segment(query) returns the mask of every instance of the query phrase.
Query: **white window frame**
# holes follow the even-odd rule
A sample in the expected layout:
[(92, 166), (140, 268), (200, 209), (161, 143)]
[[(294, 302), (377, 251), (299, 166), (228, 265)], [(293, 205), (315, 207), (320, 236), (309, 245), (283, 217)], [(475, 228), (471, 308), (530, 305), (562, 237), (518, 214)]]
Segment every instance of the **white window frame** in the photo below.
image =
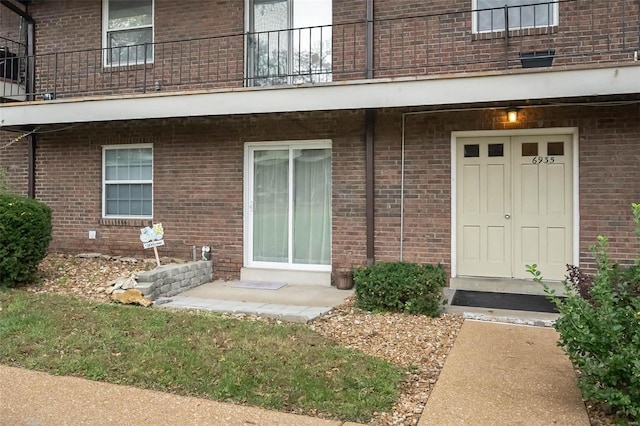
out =
[[(327, 265), (311, 264), (297, 264), (290, 261), (286, 263), (253, 261), (253, 202), (252, 198), (254, 173), (252, 160), (253, 152), (257, 150), (298, 149), (332, 149), (332, 140), (292, 140), (288, 141), (266, 142), (245, 142), (244, 167), (244, 210), (243, 214), (244, 220), (244, 267), (271, 269), (280, 269), (319, 272), (331, 272), (333, 258), (330, 252), (331, 261)], [(289, 220), (293, 220), (293, 213), (292, 190), (289, 194)], [(291, 253), (293, 245), (293, 235), (289, 231), (289, 259), (291, 259)], [(289, 173), (289, 189), (293, 180), (293, 174)], [(332, 180), (332, 165), (329, 173)], [(329, 221), (333, 223), (333, 213)], [(290, 158), (290, 169), (292, 159)]]
[(123, 31), (137, 29), (151, 28), (152, 38), (152, 46), (155, 41), (155, 0), (151, 0), (152, 12), (152, 23), (149, 25), (145, 25), (137, 27), (129, 28), (125, 30), (109, 30), (108, 26), (109, 24), (109, 6), (110, 0), (102, 0), (103, 9), (102, 12), (102, 32), (103, 64), (104, 67), (130, 66), (130, 65), (151, 64), (154, 62), (155, 52), (155, 48), (152, 52), (151, 59), (142, 58), (142, 60), (132, 61), (125, 63), (110, 63), (109, 61), (110, 57), (108, 49), (108, 34), (111, 32)]
[[(102, 218), (107, 219), (153, 219), (154, 201), (154, 153), (153, 144), (148, 143), (146, 144), (128, 144), (106, 145), (102, 145)], [(152, 156), (152, 176), (151, 180), (124, 180), (106, 181), (106, 152), (115, 149), (138, 149), (141, 148), (151, 148)], [(108, 215), (106, 211), (106, 187), (110, 184), (151, 184), (151, 190), (152, 197), (151, 204), (151, 215)]]
[[(516, 31), (521, 29), (534, 28), (538, 28), (557, 27), (559, 24), (559, 5), (558, 0), (548, 0), (548, 3), (553, 3), (552, 8), (551, 16), (553, 20), (552, 22), (544, 25), (530, 26), (521, 26), (516, 28), (510, 29), (504, 28), (498, 28), (486, 30), (479, 30), (478, 25), (479, 14), (478, 12), (478, 0), (472, 0), (472, 33), (475, 34), (498, 32), (509, 30), (510, 31)], [(509, 1), (510, 0), (505, 0), (505, 3)]]

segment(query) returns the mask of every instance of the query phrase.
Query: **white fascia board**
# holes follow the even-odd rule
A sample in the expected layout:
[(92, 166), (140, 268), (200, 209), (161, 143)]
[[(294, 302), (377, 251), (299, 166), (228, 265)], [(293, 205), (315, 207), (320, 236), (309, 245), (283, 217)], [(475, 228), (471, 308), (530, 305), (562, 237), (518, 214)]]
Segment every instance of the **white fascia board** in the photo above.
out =
[(427, 106), (542, 99), (640, 93), (640, 65), (589, 69), (557, 70), (503, 74), (498, 73), (440, 77), (361, 80), (318, 85), (259, 88), (247, 88), (202, 92), (133, 95), (117, 97), (80, 98), (33, 102), (0, 106), (0, 127), (6, 126), (122, 120), (137, 120), (159, 118), (207, 116), (305, 111)]

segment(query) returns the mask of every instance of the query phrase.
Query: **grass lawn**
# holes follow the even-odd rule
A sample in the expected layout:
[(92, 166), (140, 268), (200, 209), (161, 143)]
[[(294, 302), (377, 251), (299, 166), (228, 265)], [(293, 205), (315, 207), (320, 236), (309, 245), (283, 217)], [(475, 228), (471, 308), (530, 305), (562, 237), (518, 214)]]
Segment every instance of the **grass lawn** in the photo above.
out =
[(43, 294), (37, 295), (15, 290), (0, 291), (0, 363), (42, 371), (57, 375), (67, 375), (126, 385), (304, 414), (311, 414), (348, 421), (366, 422), (377, 412), (390, 410), (398, 396), (398, 389), (404, 375), (399, 368), (389, 363), (337, 345), (302, 325), (276, 325), (253, 321), (225, 318), (215, 314), (160, 310), (86, 302), (70, 297)]

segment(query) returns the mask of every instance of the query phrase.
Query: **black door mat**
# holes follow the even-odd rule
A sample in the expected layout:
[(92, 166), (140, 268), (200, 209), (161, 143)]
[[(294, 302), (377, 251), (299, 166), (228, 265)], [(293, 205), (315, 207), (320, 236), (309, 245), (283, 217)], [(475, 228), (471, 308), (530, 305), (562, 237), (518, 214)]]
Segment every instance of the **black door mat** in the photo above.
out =
[(464, 290), (456, 290), (453, 298), (450, 304), (455, 306), (476, 307), (536, 312), (553, 313), (558, 313), (554, 304), (542, 295), (517, 294), (509, 293), (487, 292)]

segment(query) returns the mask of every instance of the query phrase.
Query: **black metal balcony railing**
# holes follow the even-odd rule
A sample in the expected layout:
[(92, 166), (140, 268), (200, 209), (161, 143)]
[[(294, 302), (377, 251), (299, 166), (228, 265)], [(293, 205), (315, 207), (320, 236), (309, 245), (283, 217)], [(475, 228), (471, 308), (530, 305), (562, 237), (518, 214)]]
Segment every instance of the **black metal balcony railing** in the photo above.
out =
[[(5, 50), (0, 60), (0, 97), (5, 100), (44, 99), (68, 97), (147, 93), (157, 91), (207, 90), (221, 88), (321, 83), (364, 78), (370, 70), (374, 78), (513, 69), (538, 65), (569, 66), (581, 64), (628, 61), (640, 49), (639, 6), (635, 0), (562, 0), (539, 4), (376, 20), (370, 23), (363, 21), (277, 31), (246, 33), (105, 49), (93, 49), (48, 53), (31, 56)], [(27, 92), (25, 83), (29, 64), (35, 66), (35, 80)], [(373, 48), (373, 63), (366, 63), (366, 47), (370, 42)], [(373, 27), (373, 38), (367, 41), (368, 25)]]

